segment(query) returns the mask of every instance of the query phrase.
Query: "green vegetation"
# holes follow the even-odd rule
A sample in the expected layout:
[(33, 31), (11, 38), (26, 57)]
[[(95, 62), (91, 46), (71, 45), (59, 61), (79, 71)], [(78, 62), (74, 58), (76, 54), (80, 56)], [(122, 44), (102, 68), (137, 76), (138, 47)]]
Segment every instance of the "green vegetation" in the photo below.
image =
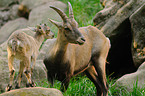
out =
[[(64, 96), (96, 96), (96, 89), (93, 83), (85, 76), (76, 76), (78, 77), (73, 77), (75, 78), (71, 79), (70, 84), (67, 90), (64, 94)], [(119, 88), (114, 85), (113, 85), (116, 80), (109, 80), (108, 78), (109, 87), (108, 96), (145, 96), (145, 86), (144, 88), (140, 88), (137, 86), (137, 82), (135, 83), (133, 88), (131, 92), (127, 91), (128, 90), (124, 87), (119, 87)], [(45, 79), (46, 80), (43, 80), (39, 82), (36, 83), (37, 86), (42, 87), (50, 88), (50, 83), (47, 83), (49, 82)], [(60, 85), (62, 84), (58, 81), (55, 81), (54, 87), (52, 87), (60, 90)]]
[[(103, 8), (99, 2), (100, 2), (100, 0), (59, 0), (62, 1), (67, 4), (68, 1), (70, 2), (73, 8), (74, 16), (75, 19), (78, 23), (80, 27), (91, 25), (93, 25), (93, 19), (96, 13), (102, 9)], [(68, 16), (69, 11), (68, 9), (66, 13), (67, 15)]]

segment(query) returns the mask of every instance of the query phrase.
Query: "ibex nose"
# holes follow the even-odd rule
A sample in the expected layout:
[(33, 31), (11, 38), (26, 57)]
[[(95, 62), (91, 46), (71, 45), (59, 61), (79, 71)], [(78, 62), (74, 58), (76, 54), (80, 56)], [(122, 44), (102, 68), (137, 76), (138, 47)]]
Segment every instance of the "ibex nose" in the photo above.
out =
[(77, 41), (78, 44), (81, 45), (85, 43), (83, 42), (87, 41), (83, 38), (85, 37), (79, 37)]
[(54, 39), (55, 34), (53, 32), (52, 36)]
[(80, 39), (85, 42), (85, 39), (83, 38)]
[(54, 38), (55, 34), (51, 31), (49, 34), (51, 37), (52, 38)]

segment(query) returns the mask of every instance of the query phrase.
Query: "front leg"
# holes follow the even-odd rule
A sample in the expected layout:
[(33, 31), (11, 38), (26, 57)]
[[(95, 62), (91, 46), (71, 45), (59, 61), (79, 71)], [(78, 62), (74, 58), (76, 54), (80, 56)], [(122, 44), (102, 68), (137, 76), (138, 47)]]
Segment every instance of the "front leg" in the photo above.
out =
[(33, 62), (33, 64), (31, 68), (31, 76), (34, 77), (32, 76), (34, 68), (36, 64), (36, 59), (37, 55), (35, 54), (36, 55), (32, 55), (31, 58), (31, 62)]
[(52, 72), (47, 71), (47, 78), (50, 83), (51, 83), (50, 87), (53, 87), (54, 83), (54, 78), (53, 74), (50, 73)]
[(60, 90), (63, 92), (65, 92), (67, 89), (68, 88), (71, 77), (69, 76), (67, 77), (62, 81)]

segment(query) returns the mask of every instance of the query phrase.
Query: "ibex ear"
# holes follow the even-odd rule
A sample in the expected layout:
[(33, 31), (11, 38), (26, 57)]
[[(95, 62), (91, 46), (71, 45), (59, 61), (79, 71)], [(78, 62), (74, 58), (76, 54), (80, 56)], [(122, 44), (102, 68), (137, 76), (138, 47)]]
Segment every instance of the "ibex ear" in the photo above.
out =
[(32, 31), (36, 32), (37, 30), (37, 28), (33, 27), (28, 27), (28, 29), (30, 29)]
[(53, 24), (59, 28), (62, 27), (62, 23), (60, 22), (58, 22), (48, 18), (49, 21)]
[[(41, 33), (45, 34), (46, 32), (44, 31), (46, 31), (43, 25), (40, 25), (41, 29)], [(46, 26), (45, 23), (44, 25)]]

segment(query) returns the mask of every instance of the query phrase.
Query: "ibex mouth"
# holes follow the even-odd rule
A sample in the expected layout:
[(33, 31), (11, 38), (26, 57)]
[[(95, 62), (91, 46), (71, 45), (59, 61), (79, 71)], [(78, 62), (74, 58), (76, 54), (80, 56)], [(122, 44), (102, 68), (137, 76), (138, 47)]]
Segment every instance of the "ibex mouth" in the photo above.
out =
[(85, 42), (81, 43), (83, 42), (78, 42), (78, 41), (76, 42), (80, 45), (83, 45), (84, 43)]
[(77, 42), (79, 45), (83, 45), (85, 41), (85, 39), (83, 38), (81, 38), (77, 40)]

